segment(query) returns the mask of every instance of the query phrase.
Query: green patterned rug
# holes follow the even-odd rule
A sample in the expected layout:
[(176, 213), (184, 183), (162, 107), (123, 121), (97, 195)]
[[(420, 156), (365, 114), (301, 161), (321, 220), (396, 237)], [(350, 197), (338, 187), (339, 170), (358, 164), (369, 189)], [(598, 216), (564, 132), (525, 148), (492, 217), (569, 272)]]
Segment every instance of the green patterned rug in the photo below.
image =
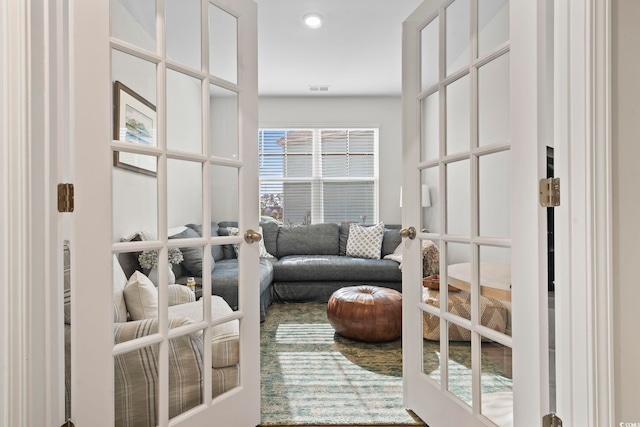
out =
[(425, 425), (417, 417), (403, 408), (402, 393), (402, 356), (400, 339), (385, 343), (363, 343), (347, 339), (336, 334), (326, 318), (326, 304), (309, 303), (273, 304), (269, 309), (266, 320), (261, 326), (261, 368), (262, 426), (291, 425)]

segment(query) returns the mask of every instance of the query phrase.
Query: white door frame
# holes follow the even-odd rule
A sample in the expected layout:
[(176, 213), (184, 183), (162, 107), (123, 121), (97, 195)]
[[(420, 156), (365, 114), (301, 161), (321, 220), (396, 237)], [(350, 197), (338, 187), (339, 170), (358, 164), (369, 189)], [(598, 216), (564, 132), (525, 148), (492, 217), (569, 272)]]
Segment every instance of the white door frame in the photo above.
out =
[[(558, 413), (572, 413), (577, 425), (593, 426), (614, 424), (612, 333), (611, 190), (610, 16), (611, 0), (572, 0), (568, 2), (556, 2), (556, 36), (561, 36), (565, 52), (571, 49), (571, 57), (556, 49), (556, 61), (565, 61), (564, 72), (556, 76), (556, 109), (568, 110), (572, 105), (572, 114), (556, 115), (556, 138), (566, 138), (572, 147), (566, 162), (572, 166), (564, 181), (574, 184), (563, 189), (566, 210), (557, 209), (562, 221), (571, 225), (569, 229), (556, 231), (556, 249), (561, 259), (572, 263), (573, 276), (556, 278), (570, 285), (559, 291), (557, 304), (569, 304), (573, 310), (556, 319), (558, 363), (571, 368), (571, 373), (559, 379), (558, 387), (576, 391), (558, 402)], [(42, 395), (29, 395), (30, 386), (57, 389), (64, 385), (54, 366), (59, 366), (54, 352), (27, 365), (24, 361), (37, 352), (29, 343), (45, 341), (47, 332), (32, 326), (46, 307), (44, 300), (29, 306), (27, 299), (30, 294), (55, 291), (59, 285), (53, 281), (33, 283), (29, 272), (40, 269), (54, 254), (42, 253), (30, 255), (30, 218), (44, 218), (48, 205), (43, 201), (32, 200), (36, 205), (28, 203), (30, 182), (41, 182), (46, 171), (28, 167), (31, 157), (41, 155), (30, 150), (34, 138), (28, 132), (28, 104), (27, 92), (38, 85), (37, 76), (27, 74), (27, 56), (44, 57), (45, 53), (35, 40), (27, 38), (31, 22), (27, 20), (28, 1), (2, 0), (0, 4), (0, 114), (2, 118), (0, 156), (3, 172), (0, 178), (2, 201), (0, 212), (0, 291), (3, 316), (0, 320), (3, 338), (0, 342), (0, 425), (53, 425), (60, 420), (54, 405), (46, 405)], [(60, 314), (56, 303), (47, 308), (47, 318), (53, 324)], [(62, 149), (59, 141), (50, 140), (50, 154)], [(60, 24), (59, 16), (48, 16), (45, 21), (54, 26)], [(60, 335), (51, 336), (50, 344), (62, 346)], [(56, 168), (56, 156), (49, 155), (50, 172)], [(50, 242), (57, 240), (56, 229), (48, 228)], [(573, 325), (577, 325), (571, 340), (565, 340)], [(30, 118), (43, 124), (45, 116)], [(572, 82), (571, 93), (566, 83), (570, 74)], [(571, 34), (567, 30), (567, 20), (571, 20)], [(28, 372), (44, 372), (43, 376), (32, 375)], [(59, 101), (49, 98), (49, 106)], [(41, 245), (41, 236), (33, 238)]]
[(614, 395), (612, 293), (612, 270), (611, 107), (610, 69), (611, 63), (611, 0), (572, 0), (568, 2), (555, 2), (556, 71), (555, 80), (555, 123), (556, 157), (560, 162), (559, 176), (564, 184), (561, 190), (564, 202), (556, 211), (556, 265), (570, 265), (569, 271), (556, 270), (556, 305), (561, 307), (556, 313), (556, 353), (558, 369), (558, 415), (571, 420), (573, 426), (614, 426)]
[(0, 182), (2, 201), (0, 213), (0, 257), (1, 261), (0, 294), (2, 307), (0, 353), (0, 425), (56, 425), (62, 422), (64, 415), (64, 344), (62, 306), (62, 250), (55, 192), (58, 179), (58, 150), (64, 117), (58, 104), (63, 98), (60, 72), (63, 66), (60, 32), (63, 26), (60, 13), (63, 2), (56, 0), (13, 1), (1, 0), (0, 5), (0, 90), (2, 125), (0, 159), (3, 172)]

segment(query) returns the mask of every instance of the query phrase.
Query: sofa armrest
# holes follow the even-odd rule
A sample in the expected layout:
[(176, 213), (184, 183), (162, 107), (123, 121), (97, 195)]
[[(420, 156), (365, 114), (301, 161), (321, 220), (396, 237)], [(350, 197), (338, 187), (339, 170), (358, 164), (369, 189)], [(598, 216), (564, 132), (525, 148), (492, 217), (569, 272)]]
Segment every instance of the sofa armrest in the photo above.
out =
[(196, 301), (194, 292), (190, 290), (187, 286), (176, 284), (168, 285), (168, 302), (169, 306), (187, 303)]
[[(157, 398), (158, 370), (158, 345), (152, 345), (114, 357), (115, 399), (115, 426), (131, 425), (158, 425), (156, 410), (158, 402), (152, 400)], [(201, 400), (203, 346), (200, 334), (195, 333), (173, 338), (169, 342), (169, 394), (177, 398), (169, 398), (169, 416), (174, 417), (200, 404)], [(114, 324), (114, 340), (118, 343), (153, 334), (158, 332), (158, 319), (145, 319), (145, 320)], [(194, 322), (184, 317), (169, 318), (169, 328), (174, 328)]]

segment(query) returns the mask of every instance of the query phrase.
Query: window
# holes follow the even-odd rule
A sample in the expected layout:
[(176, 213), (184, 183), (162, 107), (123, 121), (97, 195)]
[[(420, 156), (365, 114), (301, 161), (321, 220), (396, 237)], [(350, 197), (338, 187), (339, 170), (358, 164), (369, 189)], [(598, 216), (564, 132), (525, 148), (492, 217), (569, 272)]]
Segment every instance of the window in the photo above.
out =
[(376, 223), (378, 219), (378, 129), (259, 129), (260, 191), (261, 215), (272, 217), (287, 224), (308, 224), (325, 222), (340, 223), (354, 222), (365, 223)]

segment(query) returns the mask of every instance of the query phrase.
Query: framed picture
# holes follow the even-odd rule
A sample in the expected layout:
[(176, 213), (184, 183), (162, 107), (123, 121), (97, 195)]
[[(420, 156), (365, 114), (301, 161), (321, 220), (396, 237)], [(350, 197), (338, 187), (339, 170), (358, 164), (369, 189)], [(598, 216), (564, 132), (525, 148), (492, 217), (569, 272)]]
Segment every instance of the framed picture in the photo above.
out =
[[(114, 140), (149, 146), (156, 146), (157, 115), (155, 106), (135, 92), (117, 80), (114, 84)], [(119, 151), (114, 151), (114, 166), (153, 176), (157, 176), (157, 158), (153, 156)]]

